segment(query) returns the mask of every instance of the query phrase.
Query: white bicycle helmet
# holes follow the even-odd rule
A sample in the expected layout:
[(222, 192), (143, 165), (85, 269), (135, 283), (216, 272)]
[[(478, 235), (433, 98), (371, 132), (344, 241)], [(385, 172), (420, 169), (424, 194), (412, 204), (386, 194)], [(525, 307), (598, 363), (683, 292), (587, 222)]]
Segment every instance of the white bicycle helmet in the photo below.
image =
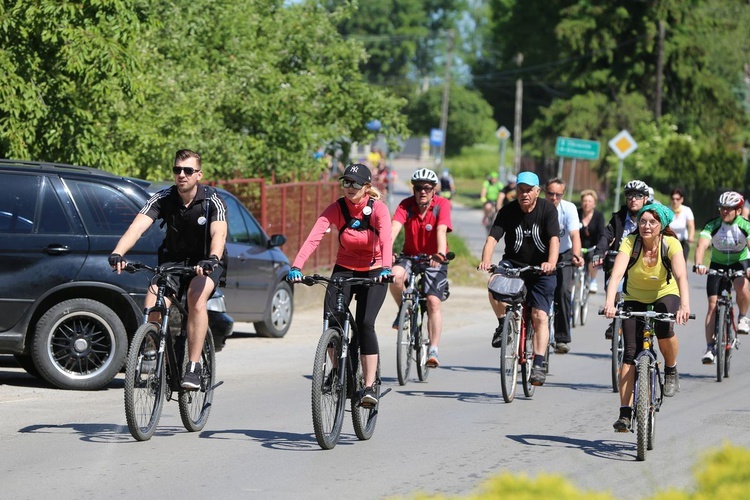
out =
[(645, 196), (649, 196), (649, 189), (648, 185), (644, 182), (639, 180), (630, 180), (624, 187), (624, 193), (633, 192), (641, 193)]
[(718, 200), (718, 207), (728, 207), (737, 209), (741, 208), (744, 204), (744, 197), (739, 193), (732, 191), (728, 191), (722, 194), (721, 194)]
[(431, 170), (426, 168), (422, 168), (415, 171), (411, 178), (411, 183), (420, 182), (428, 182), (434, 185), (438, 184), (438, 178), (435, 172)]

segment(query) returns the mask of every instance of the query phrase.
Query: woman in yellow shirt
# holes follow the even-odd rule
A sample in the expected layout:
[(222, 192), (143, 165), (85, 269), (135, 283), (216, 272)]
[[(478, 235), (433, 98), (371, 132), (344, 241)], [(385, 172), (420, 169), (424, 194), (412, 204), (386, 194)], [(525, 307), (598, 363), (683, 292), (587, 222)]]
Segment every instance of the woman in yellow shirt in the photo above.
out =
[[(666, 205), (650, 204), (645, 206), (637, 214), (638, 234), (632, 234), (623, 241), (617, 255), (607, 289), (604, 312), (607, 318), (613, 318), (616, 312), (615, 300), (620, 280), (627, 274), (624, 296), (624, 307), (636, 311), (644, 311), (651, 305), (655, 311), (675, 313), (677, 323), (685, 324), (690, 313), (687, 271), (681, 244), (669, 226), (675, 214)], [(616, 431), (629, 430), (632, 417), (632, 396), (635, 379), (634, 358), (642, 346), (642, 333), (643, 323), (632, 318), (623, 320), (622, 326), (624, 345), (623, 363), (620, 372), (620, 415), (614, 426)], [(674, 333), (673, 323), (656, 321), (654, 327), (659, 347), (665, 361), (665, 377), (664, 396), (672, 397), (679, 389), (679, 380), (676, 365), (678, 349), (678, 340)], [(667, 269), (663, 263), (662, 248), (662, 238), (666, 244), (673, 276), (669, 279)], [(634, 264), (628, 269), (632, 251), (638, 237), (642, 240), (641, 250)]]

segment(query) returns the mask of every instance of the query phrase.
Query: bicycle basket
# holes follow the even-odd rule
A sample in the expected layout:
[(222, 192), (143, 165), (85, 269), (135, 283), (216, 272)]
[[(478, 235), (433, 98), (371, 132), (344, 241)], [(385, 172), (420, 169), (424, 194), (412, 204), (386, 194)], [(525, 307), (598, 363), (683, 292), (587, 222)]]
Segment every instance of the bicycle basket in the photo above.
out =
[(526, 288), (523, 279), (515, 277), (509, 277), (502, 274), (493, 274), (490, 279), (488, 284), (488, 288), (492, 293), (495, 299), (505, 303), (514, 303), (521, 302), (525, 299), (526, 293)]

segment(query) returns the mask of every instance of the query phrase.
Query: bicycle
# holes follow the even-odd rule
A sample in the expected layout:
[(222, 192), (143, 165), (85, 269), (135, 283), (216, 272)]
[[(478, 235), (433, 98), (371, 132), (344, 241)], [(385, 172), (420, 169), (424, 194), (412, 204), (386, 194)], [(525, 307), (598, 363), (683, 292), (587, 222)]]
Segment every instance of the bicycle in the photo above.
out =
[[(306, 285), (322, 284), (336, 288), (336, 299), (335, 311), (327, 313), (324, 320), (323, 333), (317, 345), (312, 375), (312, 389), (311, 393), (313, 426), (317, 442), (322, 449), (331, 449), (335, 447), (341, 435), (346, 399), (350, 400), (353, 424), (356, 436), (361, 440), (369, 440), (374, 432), (379, 411), (379, 402), (373, 407), (365, 407), (360, 404), (362, 394), (365, 388), (363, 372), (359, 361), (359, 351), (357, 327), (351, 312), (344, 302), (344, 287), (361, 285), (368, 286), (381, 284), (376, 278), (353, 277), (349, 278), (337, 277), (331, 278), (315, 274), (311, 276), (304, 276), (301, 281)], [(378, 401), (392, 389), (381, 392), (380, 363), (379, 360), (373, 387)]]
[(489, 213), (483, 220), (483, 225), (485, 226), (486, 232), (489, 236), (489, 234), (496, 218), (498, 211), (496, 206), (496, 202), (492, 202), (492, 207)]
[[(211, 411), (214, 391), (221, 383), (214, 384), (216, 372), (213, 336), (209, 330), (204, 341), (201, 357), (200, 389), (188, 390), (181, 388), (182, 375), (189, 360), (188, 356), (186, 328), (188, 312), (184, 303), (184, 286), (180, 284), (180, 278), (195, 275), (194, 267), (176, 266), (162, 266), (152, 267), (139, 262), (127, 263), (124, 270), (130, 273), (142, 271), (153, 273), (149, 283), (156, 286), (156, 304), (144, 311), (144, 322), (136, 331), (132, 339), (126, 363), (124, 398), (127, 425), (132, 436), (139, 441), (149, 440), (153, 435), (161, 416), (164, 400), (172, 401), (174, 392), (178, 394), (180, 417), (185, 428), (191, 432), (203, 430)], [(173, 332), (170, 323), (173, 306), (181, 315), (181, 327), (179, 332)], [(161, 324), (149, 321), (150, 313), (160, 313)], [(171, 301), (171, 308), (167, 304), (167, 298)]]
[[(657, 312), (652, 310), (644, 311), (623, 310), (619, 305), (615, 316), (621, 319), (636, 318), (641, 318), (644, 323), (643, 334), (643, 348), (635, 357), (636, 376), (633, 392), (632, 413), (635, 417), (636, 423), (636, 431), (631, 427), (629, 432), (637, 432), (637, 461), (644, 461), (647, 450), (653, 450), (655, 438), (655, 413), (659, 411), (663, 402), (663, 392), (664, 380), (659, 368), (660, 364), (654, 349), (654, 321), (675, 322), (675, 317), (674, 313)], [(605, 310), (601, 309), (598, 314), (603, 315)], [(695, 315), (690, 313), (689, 318), (694, 319)], [(615, 432), (628, 432), (624, 430)]]
[[(734, 313), (732, 290), (734, 278), (747, 277), (743, 270), (727, 270), (709, 269), (707, 274), (720, 276), (720, 295), (717, 301), (715, 315), (714, 338), (714, 348), (717, 382), (721, 382), (724, 377), (729, 377), (732, 353), (732, 349), (739, 349), (739, 342), (737, 338), (737, 331)], [(696, 266), (693, 266), (693, 271), (696, 272)]]
[[(588, 317), (589, 283), (589, 274), (588, 267), (585, 263), (583, 266), (574, 269), (573, 282), (573, 290), (571, 298), (572, 302), (571, 309), (572, 313), (571, 315), (572, 327), (585, 325)], [(581, 249), (584, 256), (589, 252), (593, 252), (595, 247)]]
[[(523, 391), (526, 397), (532, 397), (535, 391), (535, 386), (530, 383), (532, 364), (534, 354), (533, 347), (534, 330), (532, 325), (531, 312), (531, 307), (527, 305), (525, 299), (526, 291), (525, 286), (520, 278), (522, 274), (529, 273), (544, 274), (542, 268), (538, 266), (526, 266), (518, 268), (509, 268), (493, 265), (487, 271), (493, 273), (493, 277), (498, 276), (508, 278), (516, 283), (501, 283), (493, 285), (492, 278), (488, 287), (497, 286), (489, 289), (498, 292), (502, 287), (502, 293), (509, 292), (503, 302), (507, 304), (506, 313), (502, 334), (500, 367), (501, 377), (501, 388), (504, 401), (509, 404), (514, 400), (518, 377), (519, 367), (521, 374)], [(544, 357), (543, 368), (548, 374), (552, 337), (551, 332)]]
[[(430, 267), (431, 256), (426, 254), (411, 256), (400, 254), (396, 260), (409, 260), (412, 265), (402, 296), (399, 312), (396, 359), (399, 385), (406, 385), (411, 368), (412, 359), (416, 362), (418, 378), (423, 382), (427, 380), (430, 368), (426, 363), (428, 357), (429, 339), (427, 332), (427, 322), (428, 314), (424, 278), (424, 271)], [(446, 255), (446, 264), (456, 256), (452, 251)]]
[[(619, 376), (624, 353), (624, 343), (622, 333), (622, 319), (616, 315), (607, 330), (611, 332), (610, 338), (611, 346), (611, 379), (613, 392), (619, 392)], [(621, 291), (618, 291), (615, 298), (615, 307), (619, 310), (622, 308), (624, 303)], [(614, 258), (618, 252), (617, 250), (608, 250), (605, 255)], [(595, 261), (599, 258), (595, 255), (591, 258)], [(607, 282), (605, 279), (605, 287)]]

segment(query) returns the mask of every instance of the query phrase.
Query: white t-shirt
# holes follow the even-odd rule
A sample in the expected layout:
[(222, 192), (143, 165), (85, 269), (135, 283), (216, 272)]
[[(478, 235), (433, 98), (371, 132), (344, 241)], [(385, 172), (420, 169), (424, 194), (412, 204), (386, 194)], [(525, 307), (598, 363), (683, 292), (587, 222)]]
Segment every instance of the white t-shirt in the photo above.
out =
[(572, 241), (570, 235), (571, 231), (580, 231), (580, 227), (581, 227), (576, 205), (573, 203), (562, 199), (557, 207), (560, 230), (560, 247), (559, 252), (564, 253), (572, 248)]
[(694, 215), (692, 211), (689, 207), (682, 205), (679, 213), (675, 213), (675, 217), (669, 226), (675, 233), (677, 237), (680, 241), (687, 240), (689, 235), (687, 225), (688, 221), (694, 221)]

